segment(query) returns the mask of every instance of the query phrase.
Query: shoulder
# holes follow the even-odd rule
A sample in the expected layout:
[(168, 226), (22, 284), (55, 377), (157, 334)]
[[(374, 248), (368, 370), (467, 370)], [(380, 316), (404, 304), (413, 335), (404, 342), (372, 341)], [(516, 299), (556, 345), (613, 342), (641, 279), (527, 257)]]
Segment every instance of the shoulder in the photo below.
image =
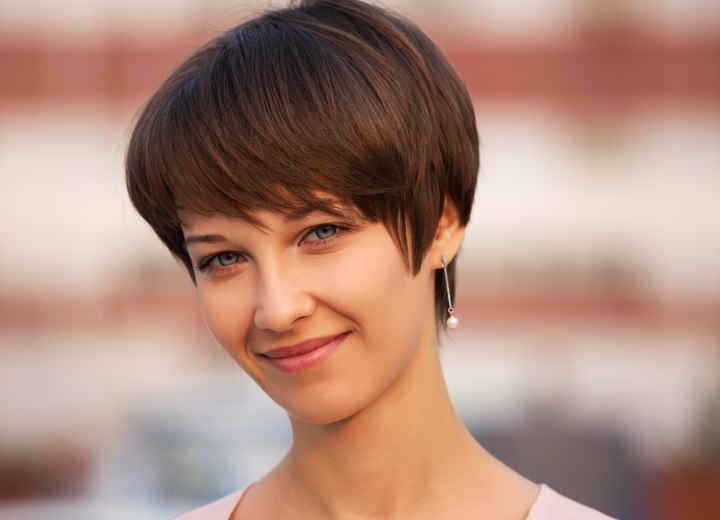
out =
[(595, 510), (567, 498), (561, 495), (546, 485), (542, 485), (539, 494), (531, 508), (526, 520), (614, 520), (609, 517)]
[(232, 514), (247, 488), (244, 488), (223, 497), (218, 500), (183, 514), (175, 518), (175, 520), (229, 520)]

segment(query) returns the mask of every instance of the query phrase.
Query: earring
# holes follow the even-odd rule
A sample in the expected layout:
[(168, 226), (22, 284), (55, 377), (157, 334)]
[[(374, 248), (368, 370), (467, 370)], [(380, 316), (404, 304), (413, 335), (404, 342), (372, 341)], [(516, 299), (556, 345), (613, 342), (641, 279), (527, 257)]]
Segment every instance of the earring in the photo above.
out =
[(444, 253), (441, 257), (442, 265), (444, 276), (448, 302), (448, 312), (449, 316), (446, 321), (446, 324), (449, 329), (453, 329), (457, 328), (459, 324), (459, 320), (454, 314), (455, 312), (452, 303), (449, 280), (447, 270), (447, 259)]

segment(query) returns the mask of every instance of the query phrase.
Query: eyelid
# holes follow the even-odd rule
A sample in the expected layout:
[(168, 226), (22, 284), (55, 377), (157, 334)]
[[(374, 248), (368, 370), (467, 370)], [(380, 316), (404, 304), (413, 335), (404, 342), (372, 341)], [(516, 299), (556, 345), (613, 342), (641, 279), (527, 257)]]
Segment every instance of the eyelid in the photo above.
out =
[[(303, 233), (300, 241), (300, 245), (307, 243), (310, 247), (315, 246), (326, 246), (332, 242), (342, 237), (347, 233), (352, 231), (353, 227), (347, 224), (343, 224), (330, 222), (323, 222), (323, 223), (310, 227)], [(308, 239), (308, 236), (319, 229), (326, 226), (333, 226), (337, 232), (330, 237), (324, 239), (320, 238), (314, 239)]]
[[(195, 269), (200, 271), (204, 271), (209, 268), (211, 263), (216, 259), (221, 256), (225, 254), (232, 254), (238, 256), (238, 260), (242, 258), (243, 254), (239, 252), (230, 250), (224, 250), (216, 252), (207, 255), (203, 257), (194, 265)], [(226, 269), (231, 268), (237, 264), (233, 264), (229, 266), (222, 266), (218, 269)]]

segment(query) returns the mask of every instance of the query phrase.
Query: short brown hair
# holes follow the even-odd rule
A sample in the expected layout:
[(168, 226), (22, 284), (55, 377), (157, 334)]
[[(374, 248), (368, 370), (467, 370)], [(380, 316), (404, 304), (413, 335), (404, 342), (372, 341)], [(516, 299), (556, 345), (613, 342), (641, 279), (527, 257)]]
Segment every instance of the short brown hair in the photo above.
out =
[[(356, 208), (365, 219), (385, 223), (405, 257), (409, 268), (416, 273), (434, 237), (446, 196), (456, 205), (462, 225), (469, 221), (479, 165), (478, 141), (474, 113), (468, 93), (445, 57), (424, 33), (411, 22), (358, 0), (302, 0), (285, 9), (270, 11), (229, 30), (204, 45), (174, 71), (143, 108), (132, 134), (126, 158), (127, 187), (134, 206), (174, 255), (181, 260), (194, 280), (193, 266), (186, 249), (178, 211), (225, 215), (249, 219), (254, 210), (263, 209), (289, 213), (302, 208), (328, 210), (327, 193)], [(434, 283), (438, 319), (444, 315), (444, 281), (439, 272)], [(454, 294), (454, 261), (450, 266), (451, 289)]]

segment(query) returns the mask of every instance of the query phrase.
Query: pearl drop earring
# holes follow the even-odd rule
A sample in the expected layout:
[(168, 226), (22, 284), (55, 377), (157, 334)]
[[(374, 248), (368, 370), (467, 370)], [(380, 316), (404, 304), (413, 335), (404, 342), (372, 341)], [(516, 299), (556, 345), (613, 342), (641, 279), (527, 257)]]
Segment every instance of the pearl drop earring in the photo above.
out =
[(453, 312), (455, 312), (452, 303), (449, 280), (447, 270), (447, 259), (444, 253), (441, 257), (442, 265), (444, 276), (448, 302), (448, 312), (449, 316), (446, 321), (446, 324), (449, 329), (454, 329), (458, 327), (459, 323), (458, 319)]

